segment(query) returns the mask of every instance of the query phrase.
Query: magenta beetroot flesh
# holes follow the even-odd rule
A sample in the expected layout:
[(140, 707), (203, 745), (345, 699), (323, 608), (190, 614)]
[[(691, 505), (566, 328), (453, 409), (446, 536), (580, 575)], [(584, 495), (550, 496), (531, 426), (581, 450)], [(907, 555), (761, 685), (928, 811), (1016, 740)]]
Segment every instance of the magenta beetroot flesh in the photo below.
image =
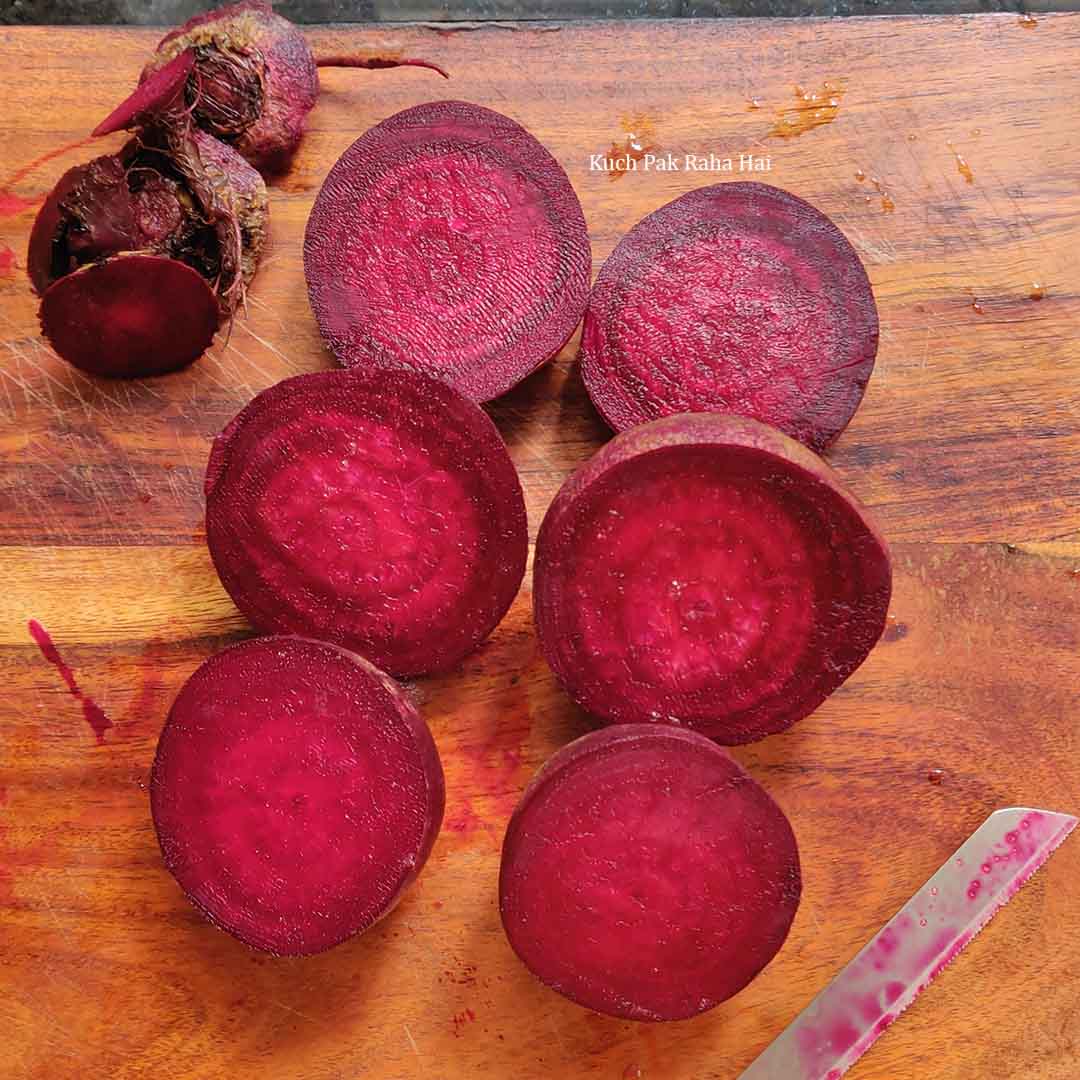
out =
[(39, 312), (43, 334), (61, 357), (87, 373), (113, 377), (147, 376), (166, 373), (186, 366), (200, 356), (211, 342), (219, 322), (219, 303), (209, 284), (194, 269), (174, 259), (149, 255), (126, 255), (87, 265), (57, 280), (44, 294)]
[(310, 298), (322, 333), (341, 364), (352, 367), (394, 366), (423, 371), (451, 384), (475, 401), (485, 401), (506, 391), (561, 350), (579, 322), (586, 300), (592, 258), (581, 207), (562, 167), (533, 136), (509, 118), (475, 105), (451, 101), (426, 104), (397, 114), (366, 132), (336, 163), (318, 195), (305, 234), (304, 263)]
[(727, 744), (747, 742), (784, 729), (812, 711), (862, 663), (883, 631), (891, 590), (891, 565), (885, 542), (856, 500), (844, 490), (829, 467), (808, 449), (774, 429), (745, 418), (695, 414), (665, 418), (618, 435), (567, 481), (550, 507), (538, 536), (534, 573), (535, 618), (542, 650), (558, 678), (577, 703), (608, 723), (657, 721), (684, 725)]
[(363, 659), (331, 645), (299, 638), (271, 637), (245, 641), (210, 658), (188, 680), (175, 701), (159, 741), (150, 787), (152, 813), (165, 863), (194, 904), (213, 922), (252, 947), (280, 955), (303, 955), (324, 950), (367, 928), (390, 910), (424, 865), (438, 832), (444, 808), (444, 776), (430, 732), (398, 686)]
[(514, 466), (493, 423), (479, 407), (438, 381), (407, 371), (362, 373), (337, 370), (293, 377), (259, 394), (216, 440), (207, 469), (207, 540), (221, 580), (241, 611), (262, 631), (303, 633), (352, 648), (394, 675), (409, 676), (451, 667), (481, 642), (505, 614), (521, 583), (528, 551), (524, 499)]
[(585, 1007), (622, 1018), (655, 1021), (684, 1019), (711, 1008), (740, 991), (769, 963), (784, 942), (800, 901), (801, 875), (795, 838), (785, 815), (762, 788), (715, 744), (691, 731), (649, 725), (622, 725), (584, 736), (555, 754), (532, 781), (512, 817), (504, 840), (500, 878), (500, 911), (513, 950), (542, 982)]
[(724, 412), (748, 416), (769, 423), (814, 449), (821, 451), (846, 427), (861, 400), (873, 368), (878, 342), (878, 318), (870, 284), (859, 257), (839, 229), (821, 212), (790, 193), (758, 182), (724, 183), (692, 191), (649, 215), (622, 239), (601, 270), (589, 300), (580, 353), (583, 378), (592, 401), (610, 425), (619, 431), (665, 415), (687, 412)]

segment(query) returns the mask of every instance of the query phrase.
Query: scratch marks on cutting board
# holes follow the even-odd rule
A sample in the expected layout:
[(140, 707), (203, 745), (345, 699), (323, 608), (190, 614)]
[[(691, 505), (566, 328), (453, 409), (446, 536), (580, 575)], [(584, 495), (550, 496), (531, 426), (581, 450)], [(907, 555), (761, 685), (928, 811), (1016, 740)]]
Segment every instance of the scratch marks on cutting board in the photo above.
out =
[(403, 1023), (403, 1027), (407, 1041), (417, 1059), (419, 1065), (422, 1072), (426, 1072), (425, 1064), (415, 1040), (411, 1032), (407, 1023)]

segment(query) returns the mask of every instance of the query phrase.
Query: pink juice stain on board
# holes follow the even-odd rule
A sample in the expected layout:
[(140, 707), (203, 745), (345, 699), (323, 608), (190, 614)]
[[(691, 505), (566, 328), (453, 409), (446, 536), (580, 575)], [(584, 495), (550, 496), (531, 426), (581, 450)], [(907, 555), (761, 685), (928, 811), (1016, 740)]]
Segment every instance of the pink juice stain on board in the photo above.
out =
[(87, 695), (80, 688), (72, 670), (63, 659), (45, 628), (36, 619), (28, 621), (28, 630), (46, 660), (55, 667), (60, 674), (73, 698), (80, 703), (84, 718), (94, 732), (99, 743), (104, 743), (105, 732), (114, 725), (105, 712)]
[(14, 193), (9, 190), (44, 164), (92, 141), (90, 136), (52, 150), (38, 157), (12, 174), (0, 190), (0, 217), (16, 216), (26, 210), (37, 207), (44, 201), (44, 195), (27, 198)]
[(461, 1037), (462, 1029), (466, 1024), (476, 1022), (476, 1016), (474, 1012), (471, 1008), (466, 1008), (461, 1012), (454, 1015), (452, 1019), (455, 1037)]
[(951, 859), (948, 868), (957, 881), (928, 887), (916, 894), (924, 907), (917, 920), (907, 913), (897, 915), (885, 926), (844, 974), (843, 985), (824, 991), (818, 1011), (798, 1031), (797, 1042), (802, 1073), (790, 1080), (818, 1080), (841, 1076), (844, 1070), (835, 1067), (838, 1061), (846, 1068), (870, 1047), (923, 988), (950, 964), (1001, 906), (1028, 880), (1052, 849), (1056, 826), (1037, 810), (1029, 812), (976, 862), (979, 876), (962, 876), (965, 859)]

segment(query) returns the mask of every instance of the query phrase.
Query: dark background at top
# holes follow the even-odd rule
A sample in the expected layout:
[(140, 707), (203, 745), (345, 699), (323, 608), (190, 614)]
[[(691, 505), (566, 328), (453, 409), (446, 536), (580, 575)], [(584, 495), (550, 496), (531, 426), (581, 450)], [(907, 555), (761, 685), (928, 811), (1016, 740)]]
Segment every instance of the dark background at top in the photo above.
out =
[[(307, 23), (389, 21), (518, 20), (633, 17), (796, 16), (841, 16), (845, 15), (1070, 10), (1080, 9), (1080, 0), (285, 0), (275, 5), (276, 10), (294, 21)], [(0, 0), (0, 24), (119, 24), (174, 25), (215, 4), (196, 0)]]

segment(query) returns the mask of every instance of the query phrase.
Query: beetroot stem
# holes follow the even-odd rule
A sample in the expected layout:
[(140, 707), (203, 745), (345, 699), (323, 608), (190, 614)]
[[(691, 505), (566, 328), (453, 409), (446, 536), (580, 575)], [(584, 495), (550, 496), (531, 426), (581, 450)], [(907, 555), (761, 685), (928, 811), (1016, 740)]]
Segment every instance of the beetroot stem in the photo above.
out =
[(396, 59), (377, 57), (364, 57), (340, 55), (316, 58), (316, 67), (347, 67), (377, 70), (393, 68), (401, 66), (414, 66), (429, 69), (438, 73), (445, 79), (449, 79), (448, 73), (442, 68), (431, 62), (414, 58)]

